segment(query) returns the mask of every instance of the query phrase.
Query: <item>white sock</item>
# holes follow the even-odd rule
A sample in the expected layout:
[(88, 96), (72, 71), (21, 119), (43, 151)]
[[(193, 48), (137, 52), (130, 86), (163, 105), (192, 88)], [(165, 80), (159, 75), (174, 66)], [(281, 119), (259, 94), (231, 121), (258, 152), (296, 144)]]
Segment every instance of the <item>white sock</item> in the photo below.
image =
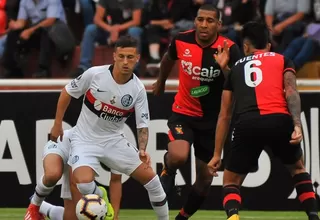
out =
[(147, 189), (150, 201), (154, 211), (155, 211), (158, 218), (158, 220), (169, 220), (169, 211), (168, 204), (166, 199), (166, 195), (161, 185), (160, 180), (158, 176), (155, 176), (150, 182), (144, 185), (145, 188)]
[(63, 220), (64, 211), (64, 207), (59, 206), (55, 206), (51, 204), (44, 201), (43, 202), (42, 204), (41, 204), (39, 212), (42, 214), (43, 214), (52, 220)]
[(103, 192), (100, 189), (93, 180), (92, 182), (88, 183), (79, 183), (78, 182), (77, 187), (79, 191), (82, 195), (95, 194), (100, 196), (101, 197), (103, 196)]
[(53, 190), (55, 186), (49, 187), (45, 186), (43, 183), (43, 175), (38, 182), (35, 189), (35, 192), (31, 200), (31, 203), (35, 205), (40, 206), (41, 204), (44, 200)]

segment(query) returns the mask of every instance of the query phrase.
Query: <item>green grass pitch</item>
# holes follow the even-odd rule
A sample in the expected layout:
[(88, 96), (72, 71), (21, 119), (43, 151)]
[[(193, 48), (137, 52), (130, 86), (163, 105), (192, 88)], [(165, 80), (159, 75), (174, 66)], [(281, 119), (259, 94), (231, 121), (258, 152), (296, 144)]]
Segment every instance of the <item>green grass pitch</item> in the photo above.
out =
[[(240, 214), (241, 220), (305, 220), (307, 219), (306, 215), (302, 212), (254, 212), (242, 211)], [(152, 210), (121, 210), (120, 216), (120, 220), (157, 220)], [(226, 220), (226, 217), (224, 211), (200, 211), (194, 215), (195, 216), (189, 219), (193, 220), (219, 220), (221, 219)], [(0, 211), (0, 220), (22, 220), (25, 213), (25, 209), (10, 209), (2, 208)], [(178, 211), (170, 210), (171, 215), (170, 219), (174, 220), (174, 218)]]

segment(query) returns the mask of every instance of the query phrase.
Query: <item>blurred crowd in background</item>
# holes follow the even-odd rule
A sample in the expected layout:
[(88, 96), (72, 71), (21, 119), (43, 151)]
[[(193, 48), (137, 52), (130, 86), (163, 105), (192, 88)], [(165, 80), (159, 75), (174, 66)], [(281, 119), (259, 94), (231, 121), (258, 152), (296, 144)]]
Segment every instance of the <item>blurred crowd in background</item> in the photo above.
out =
[[(251, 20), (259, 20), (264, 21), (269, 25), (272, 36), (272, 50), (282, 54), (292, 59), (298, 69), (302, 68), (308, 62), (319, 59), (320, 23), (320, 0), (0, 0), (0, 53), (1, 61), (0, 78), (24, 78), (29, 55), (33, 50), (38, 50), (37, 61), (37, 68), (31, 75), (36, 78), (54, 78), (52, 71), (52, 60), (56, 59), (63, 65), (73, 59), (75, 49), (79, 48), (79, 62), (64, 77), (75, 77), (81, 74), (93, 64), (94, 55), (98, 47), (112, 47), (117, 38), (124, 34), (128, 34), (140, 41), (140, 48), (145, 64), (145, 72), (142, 76), (155, 76), (154, 71), (148, 71), (159, 68), (160, 59), (164, 49), (168, 46), (171, 38), (181, 31), (192, 29), (194, 19), (200, 6), (204, 4), (213, 4), (221, 10), (222, 22), (220, 33), (237, 43), (241, 49), (239, 32), (241, 31), (242, 25)], [(142, 67), (138, 64), (135, 72), (139, 75)]]

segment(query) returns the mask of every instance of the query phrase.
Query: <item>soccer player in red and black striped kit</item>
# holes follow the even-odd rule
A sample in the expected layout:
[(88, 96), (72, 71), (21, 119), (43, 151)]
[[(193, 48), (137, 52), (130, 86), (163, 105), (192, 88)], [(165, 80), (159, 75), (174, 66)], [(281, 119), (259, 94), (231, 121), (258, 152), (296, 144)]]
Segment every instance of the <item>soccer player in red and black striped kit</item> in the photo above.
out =
[[(236, 119), (231, 147), (225, 167), (223, 179), (223, 189), (224, 195), (223, 204), (229, 220), (239, 220), (239, 209), (241, 204), (240, 187), (246, 176), (252, 168), (257, 166), (260, 154), (266, 145), (270, 147), (275, 157), (279, 158), (289, 171), (294, 181), (298, 197), (310, 220), (319, 220), (317, 209), (317, 204), (310, 175), (305, 171), (302, 152), (300, 145), (302, 138), (301, 119), (300, 121), (301, 108), (300, 97), (296, 87), (296, 79), (294, 65), (290, 60), (279, 54), (270, 51), (269, 31), (266, 25), (255, 22), (251, 22), (243, 26), (242, 35), (244, 52), (246, 56), (236, 62), (228, 76), (224, 88), (216, 134), (214, 156), (208, 164), (209, 171), (215, 176), (221, 161), (221, 154), (226, 137), (232, 113), (232, 104), (235, 100), (235, 109)], [(228, 61), (227, 49), (219, 55), (227, 58), (221, 62), (222, 66)]]
[(217, 50), (227, 43), (230, 47), (230, 57), (229, 68), (240, 58), (240, 50), (232, 41), (218, 34), (221, 23), (219, 10), (212, 5), (201, 6), (195, 19), (195, 30), (192, 30), (178, 34), (172, 41), (168, 50), (162, 58), (159, 77), (157, 81), (154, 85), (154, 94), (158, 95), (164, 91), (165, 86), (165, 82), (175, 63), (179, 64), (179, 89), (172, 107), (172, 116), (168, 119), (169, 137), (168, 151), (164, 157), (164, 167), (160, 177), (163, 187), (168, 195), (174, 187), (175, 174), (177, 169), (184, 165), (188, 158), (192, 143), (195, 149), (196, 165), (196, 180), (192, 188), (186, 203), (177, 216), (176, 220), (182, 219), (187, 219), (195, 213), (202, 205), (209, 191), (213, 178), (208, 171), (207, 164), (213, 156), (213, 149), (215, 129), (220, 108), (221, 96), (225, 77), (224, 73), (228, 68), (221, 69), (218, 60), (214, 58)]

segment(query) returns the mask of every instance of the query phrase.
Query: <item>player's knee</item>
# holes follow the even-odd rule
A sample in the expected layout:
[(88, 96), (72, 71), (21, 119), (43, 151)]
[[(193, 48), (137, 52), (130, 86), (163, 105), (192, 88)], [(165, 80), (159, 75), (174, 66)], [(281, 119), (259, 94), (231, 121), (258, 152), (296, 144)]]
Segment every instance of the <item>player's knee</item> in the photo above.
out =
[(89, 183), (93, 181), (95, 176), (95, 174), (91, 167), (87, 167), (83, 166), (84, 167), (79, 167), (74, 170), (73, 172), (73, 176), (74, 180), (77, 184), (80, 183)]
[(93, 180), (92, 182), (86, 183), (77, 183), (77, 187), (79, 191), (82, 195), (86, 195), (94, 193), (97, 186)]
[(180, 154), (176, 153), (177, 154), (169, 154), (167, 158), (167, 162), (171, 165), (177, 166), (181, 166), (181, 165), (185, 164), (188, 158), (188, 155), (182, 154), (184, 153)]
[(161, 202), (165, 203), (166, 201), (166, 195), (162, 187), (159, 177), (156, 175), (155, 177), (146, 184), (144, 186), (148, 192), (149, 196), (151, 202)]
[(54, 167), (49, 168), (51, 169), (45, 171), (43, 181), (44, 185), (49, 186), (53, 186), (61, 179), (63, 172), (63, 170), (59, 167), (52, 166)]
[(189, 143), (183, 140), (176, 140), (176, 141), (169, 143), (169, 148), (166, 160), (170, 165), (174, 165), (178, 166), (179, 165), (183, 165), (187, 160), (189, 155), (190, 147)]

